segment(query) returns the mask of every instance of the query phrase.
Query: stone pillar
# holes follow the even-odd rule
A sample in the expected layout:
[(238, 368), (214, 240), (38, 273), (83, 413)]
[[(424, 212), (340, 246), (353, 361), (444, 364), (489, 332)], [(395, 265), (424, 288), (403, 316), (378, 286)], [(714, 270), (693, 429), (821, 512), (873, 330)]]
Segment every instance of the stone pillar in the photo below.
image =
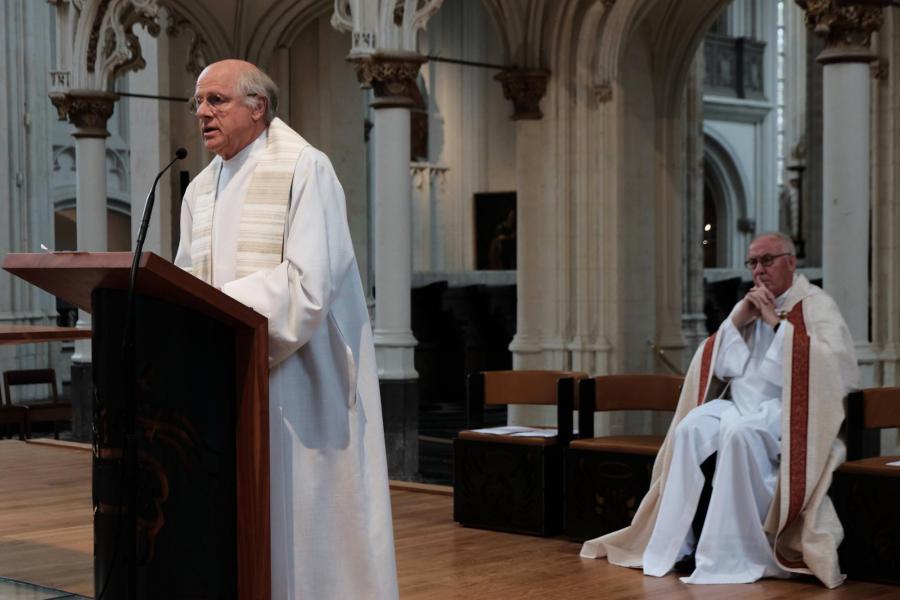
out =
[(543, 193), (542, 172), (545, 167), (539, 153), (534, 151), (542, 145), (542, 114), (539, 104), (546, 92), (549, 73), (544, 70), (523, 70), (504, 70), (494, 78), (502, 83), (505, 98), (512, 101), (514, 108), (512, 119), (516, 121), (517, 273), (517, 316), (516, 333), (510, 345), (513, 356), (513, 367), (518, 370), (547, 368), (543, 363), (541, 339), (542, 307), (542, 257), (545, 252), (541, 241), (544, 237), (541, 216), (543, 209)]
[(375, 192), (374, 211), (375, 316), (373, 333), (382, 398), (390, 477), (405, 479), (413, 478), (418, 470), (418, 375), (414, 367), (414, 349), (417, 343), (411, 331), (412, 207), (410, 166), (410, 126), (411, 88), (415, 86), (419, 69), (426, 60), (415, 52), (375, 52), (364, 57), (352, 58), (361, 86), (373, 89), (375, 98), (371, 105), (374, 110), (374, 139), (373, 176)]
[[(105, 140), (109, 135), (105, 125), (112, 114), (117, 95), (113, 93), (91, 90), (73, 90), (63, 94), (51, 94), (51, 99), (58, 110), (60, 118), (67, 118), (74, 126), (73, 136), (76, 140), (76, 216), (77, 246), (79, 251), (102, 252), (107, 250), (107, 196), (106, 151)], [(90, 340), (76, 342), (72, 361), (78, 363), (91, 363)], [(79, 310), (78, 328), (90, 328), (90, 315)]]
[[(139, 232), (146, 197), (157, 174), (172, 158), (177, 145), (172, 142), (173, 133), (178, 137), (178, 128), (169, 126), (174, 103), (143, 99), (135, 99), (128, 114), (128, 123), (130, 154), (131, 220), (131, 232), (132, 248)], [(173, 179), (177, 180), (178, 167), (173, 167), (161, 178), (156, 191), (155, 205), (150, 217), (144, 245), (144, 251), (152, 251), (169, 260), (173, 259), (172, 221)], [(129, 74), (129, 88), (136, 90), (174, 90), (169, 71), (169, 36), (154, 37), (145, 30), (140, 29), (137, 33), (147, 65), (143, 69)]]
[[(683, 361), (688, 360), (707, 334), (704, 309), (703, 254), (703, 220), (704, 198), (703, 165), (703, 93), (704, 55), (702, 51), (698, 51), (690, 70), (685, 98), (686, 107), (686, 132), (684, 145), (686, 180), (683, 207), (683, 230), (682, 248), (683, 256), (682, 327), (688, 348), (682, 355)], [(670, 369), (660, 357), (654, 365), (655, 370), (668, 373)], [(686, 365), (680, 363), (679, 368), (686, 370)]]
[(798, 4), (806, 10), (807, 27), (825, 38), (826, 47), (817, 59), (823, 66), (823, 276), (825, 289), (835, 298), (856, 343), (863, 387), (874, 383), (874, 360), (869, 333), (870, 279), (869, 275), (870, 177), (871, 76), (869, 64), (876, 58), (869, 48), (871, 35), (884, 22), (881, 7), (862, 6), (842, 7), (834, 0), (798, 0)]
[[(495, 77), (503, 86), (504, 97), (513, 102), (514, 112), (511, 118), (516, 122), (516, 164), (517, 268), (516, 272), (517, 314), (516, 333), (509, 347), (513, 355), (513, 369), (520, 370), (549, 368), (544, 359), (544, 332), (542, 326), (545, 308), (543, 275), (547, 272), (543, 260), (547, 254), (545, 228), (541, 215), (544, 211), (543, 184), (543, 171), (545, 167), (540, 153), (535, 150), (542, 145), (542, 113), (539, 103), (546, 93), (549, 72), (538, 69), (528, 70), (504, 70)], [(555, 411), (539, 406), (509, 405), (507, 421), (511, 424), (538, 425), (553, 425), (556, 421)]]

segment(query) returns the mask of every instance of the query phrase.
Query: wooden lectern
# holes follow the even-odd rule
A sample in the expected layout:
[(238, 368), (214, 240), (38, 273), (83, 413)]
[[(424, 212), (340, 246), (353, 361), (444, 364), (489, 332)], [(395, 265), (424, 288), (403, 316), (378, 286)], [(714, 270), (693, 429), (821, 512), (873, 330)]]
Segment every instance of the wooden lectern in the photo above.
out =
[(108, 599), (209, 598), (264, 600), (270, 599), (270, 545), (267, 321), (264, 317), (151, 252), (141, 257), (133, 317), (133, 344), (123, 345), (126, 297), (133, 253), (61, 253), (9, 254), (2, 268), (92, 314), (94, 399), (93, 490), (95, 555), (95, 594)]

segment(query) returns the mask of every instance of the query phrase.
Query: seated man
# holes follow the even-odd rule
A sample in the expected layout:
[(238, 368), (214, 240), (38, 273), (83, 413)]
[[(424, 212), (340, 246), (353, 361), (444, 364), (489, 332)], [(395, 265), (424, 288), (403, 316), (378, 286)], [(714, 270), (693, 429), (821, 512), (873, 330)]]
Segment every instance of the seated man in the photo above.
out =
[[(844, 459), (845, 447), (837, 437), (844, 416), (843, 397), (858, 384), (858, 370), (850, 334), (833, 299), (796, 272), (796, 261), (793, 241), (781, 233), (764, 233), (752, 241), (746, 266), (752, 270), (754, 286), (715, 333), (702, 344), (692, 360), (671, 427), (654, 464), (651, 486), (629, 527), (585, 543), (581, 555), (586, 558), (606, 557), (616, 565), (642, 568), (647, 575), (663, 576), (682, 558), (695, 554), (695, 569), (684, 581), (691, 583), (731, 583), (752, 582), (762, 577), (787, 577), (791, 572), (813, 574), (830, 588), (842, 583), (836, 551), (844, 533), (827, 493), (833, 471)], [(714, 453), (718, 453), (710, 503), (699, 540), (695, 539), (691, 526), (705, 480), (700, 465)]]

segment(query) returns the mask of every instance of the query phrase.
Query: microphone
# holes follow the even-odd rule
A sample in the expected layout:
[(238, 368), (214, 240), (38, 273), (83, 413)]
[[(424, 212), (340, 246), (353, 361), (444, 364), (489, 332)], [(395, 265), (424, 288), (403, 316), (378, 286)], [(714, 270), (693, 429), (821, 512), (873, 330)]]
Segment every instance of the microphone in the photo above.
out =
[(141, 223), (136, 244), (135, 251), (136, 262), (141, 254), (154, 203), (156, 187), (159, 180), (166, 171), (177, 161), (186, 158), (188, 151), (184, 148), (178, 148), (175, 153), (175, 158), (170, 162), (159, 172), (154, 181), (145, 203), (142, 215)]
[(138, 268), (147, 231), (154, 203), (157, 183), (162, 176), (176, 161), (183, 159), (187, 156), (187, 150), (183, 148), (178, 148), (175, 153), (175, 158), (166, 165), (157, 175), (155, 179), (145, 202), (130, 272), (127, 300), (125, 330), (123, 338), (123, 347), (127, 346), (131, 329), (130, 317), (133, 309), (134, 293), (136, 287)]

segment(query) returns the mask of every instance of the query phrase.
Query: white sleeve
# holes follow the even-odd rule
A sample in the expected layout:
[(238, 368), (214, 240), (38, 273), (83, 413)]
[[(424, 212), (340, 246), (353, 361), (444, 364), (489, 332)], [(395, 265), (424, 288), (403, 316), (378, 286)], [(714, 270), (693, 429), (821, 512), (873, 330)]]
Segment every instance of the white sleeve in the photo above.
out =
[(287, 235), (284, 248), (284, 261), (274, 268), (263, 270), (223, 285), (224, 292), (268, 317), (270, 367), (278, 364), (309, 341), (328, 315), (332, 300), (354, 260), (353, 249), (347, 221), (344, 194), (328, 157), (308, 146), (302, 153), (295, 168)]
[(719, 333), (722, 337), (716, 359), (714, 371), (716, 377), (723, 381), (743, 374), (750, 356), (750, 349), (729, 316), (725, 320), (720, 328)]

